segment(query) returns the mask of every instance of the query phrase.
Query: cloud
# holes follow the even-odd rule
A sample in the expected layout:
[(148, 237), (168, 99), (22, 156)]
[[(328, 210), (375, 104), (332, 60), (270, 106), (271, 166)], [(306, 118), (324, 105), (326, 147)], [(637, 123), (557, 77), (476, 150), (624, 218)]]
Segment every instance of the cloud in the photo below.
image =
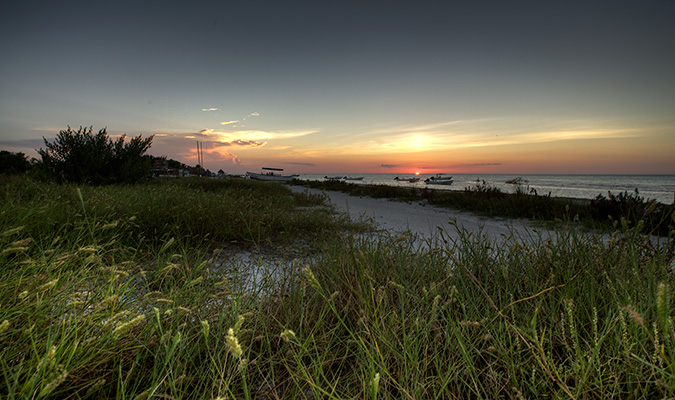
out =
[(398, 167), (398, 165), (392, 164), (381, 164), (380, 167), (385, 168), (394, 168)]
[(203, 107), (202, 112), (207, 112), (220, 111), (220, 108), (204, 108)]
[(317, 165), (312, 163), (294, 162), (288, 162), (287, 164), (295, 165), (306, 166), (315, 166)]
[(254, 112), (247, 115), (247, 116), (243, 118), (244, 121), (251, 117), (256, 117), (260, 115), (258, 112)]
[(220, 125), (224, 125), (233, 124), (239, 122), (238, 120), (229, 120), (231, 121), (226, 121), (220, 122)]
[(231, 145), (243, 146), (264, 145), (267, 140), (284, 139), (299, 137), (319, 132), (315, 130), (299, 131), (274, 131), (246, 130), (238, 131), (234, 130), (230, 131), (219, 131), (209, 128), (205, 128), (196, 133), (176, 134), (170, 134), (166, 137), (173, 137), (187, 139), (197, 139), (217, 143), (224, 146)]
[(223, 142), (214, 142), (214, 145), (220, 147), (236, 146), (243, 147), (247, 147), (251, 148), (264, 146), (267, 142), (251, 141), (253, 140), (248, 141), (242, 140), (233, 140), (235, 141)]
[(283, 139), (294, 138), (304, 136), (318, 132), (317, 130), (295, 131), (272, 131), (250, 130), (241, 130), (243, 131), (224, 132), (218, 133), (223, 139), (230, 140), (240, 139), (261, 141), (266, 140)]
[(233, 165), (237, 165), (237, 166), (241, 164), (241, 161), (237, 155), (229, 152), (218, 149), (216, 149), (211, 153), (215, 153), (218, 154), (221, 158), (222, 159), (229, 160), (231, 161)]

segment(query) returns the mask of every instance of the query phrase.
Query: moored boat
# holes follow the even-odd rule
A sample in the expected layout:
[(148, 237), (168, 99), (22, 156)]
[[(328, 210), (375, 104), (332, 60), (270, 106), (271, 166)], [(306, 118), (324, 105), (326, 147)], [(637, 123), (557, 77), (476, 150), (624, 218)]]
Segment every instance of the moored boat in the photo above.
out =
[(359, 177), (354, 177), (346, 176), (342, 179), (347, 180), (357, 180), (359, 181), (364, 179), (364, 177), (363, 176)]
[(291, 175), (284, 175), (280, 173), (284, 171), (282, 170), (284, 169), (263, 167), (261, 173), (246, 172), (246, 176), (250, 179), (265, 181), (281, 182), (285, 182), (292, 179), (296, 178), (300, 175), (295, 174)]
[(453, 181), (452, 177), (450, 176), (444, 176), (440, 174), (436, 175), (426, 179), (423, 181), (427, 184), (446, 185), (452, 185)]
[(393, 180), (401, 182), (405, 182), (414, 183), (419, 181), (420, 179), (419, 177), (405, 178), (401, 178), (397, 177)]

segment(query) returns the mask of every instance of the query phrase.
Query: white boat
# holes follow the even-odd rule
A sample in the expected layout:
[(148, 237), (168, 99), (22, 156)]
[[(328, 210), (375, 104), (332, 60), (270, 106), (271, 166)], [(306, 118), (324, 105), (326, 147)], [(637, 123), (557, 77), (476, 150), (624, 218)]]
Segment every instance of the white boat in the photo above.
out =
[(420, 179), (419, 177), (405, 178), (401, 178), (397, 177), (393, 180), (401, 182), (405, 182), (414, 183), (419, 181)]
[(347, 180), (352, 180), (359, 181), (364, 179), (364, 177), (360, 176), (362, 177), (352, 177), (346, 176), (342, 179)]
[(452, 177), (450, 176), (444, 176), (440, 174), (435, 175), (435, 176), (428, 178), (423, 181), (427, 184), (446, 185), (452, 185), (453, 181)]
[(263, 167), (261, 173), (246, 172), (246, 177), (250, 179), (265, 181), (281, 182), (285, 182), (292, 179), (296, 178), (300, 175), (295, 174), (293, 175), (284, 175), (280, 173), (284, 171), (282, 170), (284, 169)]

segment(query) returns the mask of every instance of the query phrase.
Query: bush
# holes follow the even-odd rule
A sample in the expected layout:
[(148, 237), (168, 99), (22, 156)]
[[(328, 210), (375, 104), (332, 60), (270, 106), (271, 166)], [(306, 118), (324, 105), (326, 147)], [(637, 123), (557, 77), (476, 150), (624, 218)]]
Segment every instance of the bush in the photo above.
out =
[(150, 159), (143, 156), (152, 143), (153, 135), (145, 139), (140, 135), (125, 143), (126, 134), (114, 141), (109, 138), (106, 128), (99, 130), (98, 134), (93, 134), (92, 127), (86, 128), (80, 127), (76, 132), (68, 126), (68, 130), (62, 130), (52, 144), (43, 138), (46, 149), (38, 150), (41, 160), (40, 168), (43, 175), (47, 178), (58, 182), (87, 183), (96, 185), (114, 183), (133, 183), (148, 175), (151, 169)]
[(31, 168), (31, 165), (27, 158), (25, 154), (21, 152), (14, 153), (4, 150), (0, 151), (0, 174), (8, 175), (19, 174), (23, 173), (27, 171)]

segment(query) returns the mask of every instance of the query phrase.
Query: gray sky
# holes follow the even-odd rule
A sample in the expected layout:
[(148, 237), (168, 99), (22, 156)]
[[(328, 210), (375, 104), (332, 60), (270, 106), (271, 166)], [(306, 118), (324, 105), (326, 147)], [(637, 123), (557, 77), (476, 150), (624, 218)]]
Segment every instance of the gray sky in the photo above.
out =
[(238, 172), (265, 164), (294, 165), (297, 172), (314, 173), (348, 170), (379, 173), (382, 164), (399, 166), (402, 172), (424, 165), (441, 170), (495, 172), (675, 173), (675, 75), (675, 2), (669, 1), (419, 1), (240, 1), (64, 1), (17, 1), (4, 6), (0, 19), (0, 148), (30, 153), (67, 126), (107, 127), (110, 134), (156, 135), (150, 153), (196, 164), (195, 141), (203, 141), (207, 166)]

